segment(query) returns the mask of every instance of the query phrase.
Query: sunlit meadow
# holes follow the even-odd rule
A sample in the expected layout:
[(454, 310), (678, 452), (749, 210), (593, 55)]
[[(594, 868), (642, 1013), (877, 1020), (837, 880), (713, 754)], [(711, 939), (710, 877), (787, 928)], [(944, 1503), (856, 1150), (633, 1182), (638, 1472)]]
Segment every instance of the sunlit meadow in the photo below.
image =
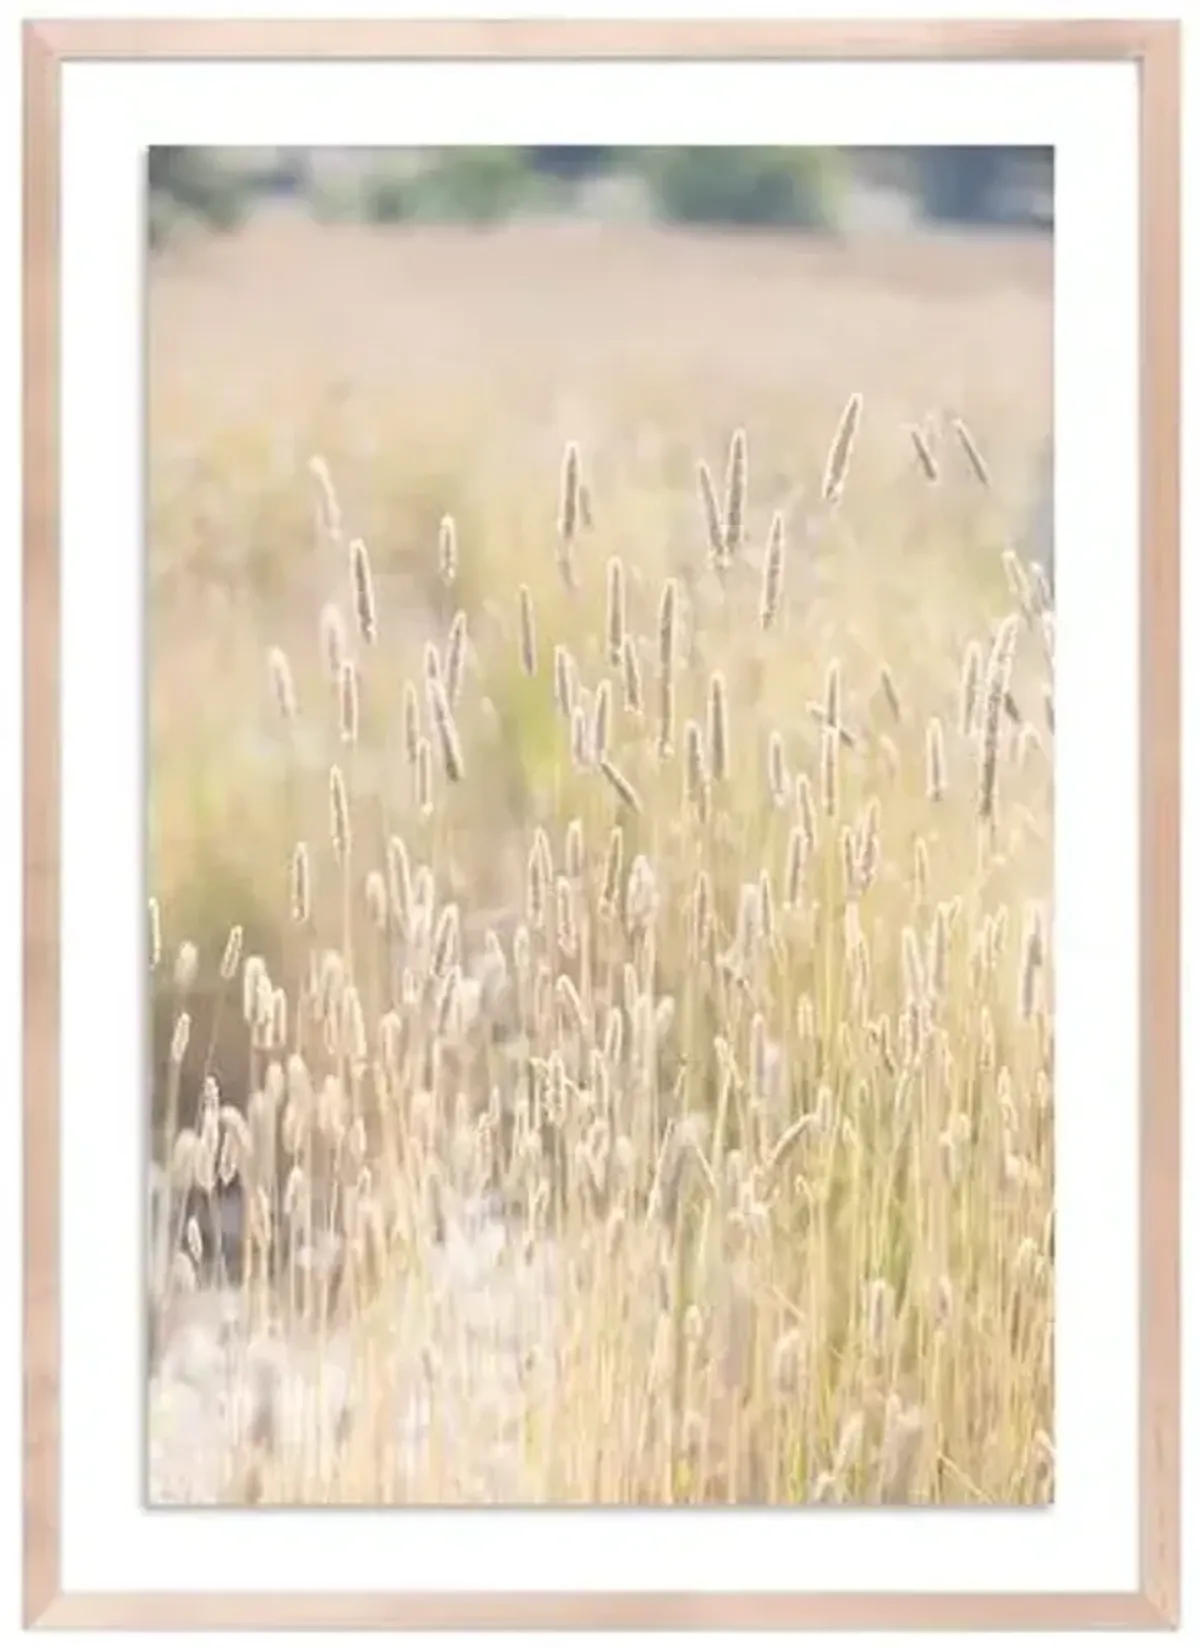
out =
[(1050, 424), (1050, 252), (1040, 239), (911, 235), (826, 242), (570, 224), (488, 230), (321, 228), (283, 215), (157, 256), (149, 272), (150, 982), (153, 1004), (149, 1497), (264, 1503), (1042, 1503), (1053, 1497), (1053, 627), (1050, 594), (1021, 539), (1037, 457)]

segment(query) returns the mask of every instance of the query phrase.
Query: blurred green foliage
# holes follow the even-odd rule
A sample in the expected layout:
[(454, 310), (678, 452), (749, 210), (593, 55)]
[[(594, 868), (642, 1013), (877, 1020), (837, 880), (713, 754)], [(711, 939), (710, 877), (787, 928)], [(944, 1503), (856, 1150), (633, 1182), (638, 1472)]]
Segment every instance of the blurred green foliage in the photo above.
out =
[(300, 198), (321, 221), (359, 221), (382, 225), (419, 222), (499, 223), (521, 213), (570, 211), (593, 203), (586, 193), (602, 180), (619, 179), (645, 215), (680, 224), (823, 231), (838, 225), (848, 190), (883, 157), (892, 184), (912, 196), (920, 215), (935, 221), (982, 223), (1001, 215), (1005, 169), (1024, 162), (1052, 178), (1051, 152), (955, 147), (876, 151), (788, 147), (560, 147), (462, 146), (381, 151), (358, 157), (348, 150), (331, 170), (314, 150), (245, 150), (236, 164), (225, 150), (155, 146), (148, 155), (148, 235), (156, 247), (190, 221), (224, 232), (236, 227), (256, 203), (270, 195)]
[(845, 182), (846, 169), (837, 150), (825, 148), (753, 148), (728, 146), (648, 149), (641, 151), (640, 169), (658, 216), (679, 223), (749, 226), (829, 227), (835, 220), (839, 193)]

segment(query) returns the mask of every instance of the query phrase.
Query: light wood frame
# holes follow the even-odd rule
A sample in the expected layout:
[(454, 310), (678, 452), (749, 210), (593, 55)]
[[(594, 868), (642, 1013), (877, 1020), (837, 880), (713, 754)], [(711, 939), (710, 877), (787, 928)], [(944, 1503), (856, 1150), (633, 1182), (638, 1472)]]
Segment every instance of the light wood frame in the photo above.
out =
[[(84, 21), (27, 23), (24, 28), (24, 1617), (27, 1625), (88, 1628), (1162, 1628), (1177, 1624), (1180, 1604), (1179, 824), (1180, 31), (1177, 22)], [(60, 1578), (59, 1114), (59, 231), (60, 68), (67, 59), (186, 58), (990, 59), (1133, 60), (1141, 69), (1141, 822), (1140, 1346), (1140, 1588), (1113, 1594), (395, 1594), (337, 1595), (84, 1595), (63, 1593)]]

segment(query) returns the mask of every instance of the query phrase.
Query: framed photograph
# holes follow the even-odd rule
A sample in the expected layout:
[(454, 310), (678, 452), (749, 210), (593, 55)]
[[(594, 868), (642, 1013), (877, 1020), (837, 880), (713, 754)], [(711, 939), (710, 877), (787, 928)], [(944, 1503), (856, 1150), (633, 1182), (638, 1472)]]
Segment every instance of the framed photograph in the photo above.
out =
[(25, 25), (25, 1621), (69, 1627), (1171, 1627), (1179, 1614), (1179, 30), (1173, 23), (144, 22)]

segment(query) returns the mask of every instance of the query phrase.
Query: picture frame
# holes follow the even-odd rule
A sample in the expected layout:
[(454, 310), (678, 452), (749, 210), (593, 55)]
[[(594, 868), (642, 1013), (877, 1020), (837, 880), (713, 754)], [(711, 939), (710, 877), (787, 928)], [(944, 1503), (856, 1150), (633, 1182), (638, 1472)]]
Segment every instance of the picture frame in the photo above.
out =
[[(24, 26), (24, 1618), (27, 1626), (85, 1628), (1164, 1629), (1179, 1623), (1180, 1555), (1180, 808), (1179, 601), (1180, 61), (1179, 26), (1160, 22), (27, 22)], [(248, 1592), (206, 1578), (203, 1590), (73, 1590), (62, 1583), (63, 1333), (61, 1227), (64, 1152), (70, 1148), (61, 1124), (62, 292), (64, 273), (60, 181), (64, 74), (67, 65), (122, 60), (247, 62), (405, 60), (966, 62), (972, 60), (1135, 64), (1139, 79), (1140, 670), (1138, 716), (1140, 930), (1137, 1283), (1141, 1300), (1137, 1440), (1138, 1581), (1134, 1589), (1042, 1592), (727, 1590)]]

